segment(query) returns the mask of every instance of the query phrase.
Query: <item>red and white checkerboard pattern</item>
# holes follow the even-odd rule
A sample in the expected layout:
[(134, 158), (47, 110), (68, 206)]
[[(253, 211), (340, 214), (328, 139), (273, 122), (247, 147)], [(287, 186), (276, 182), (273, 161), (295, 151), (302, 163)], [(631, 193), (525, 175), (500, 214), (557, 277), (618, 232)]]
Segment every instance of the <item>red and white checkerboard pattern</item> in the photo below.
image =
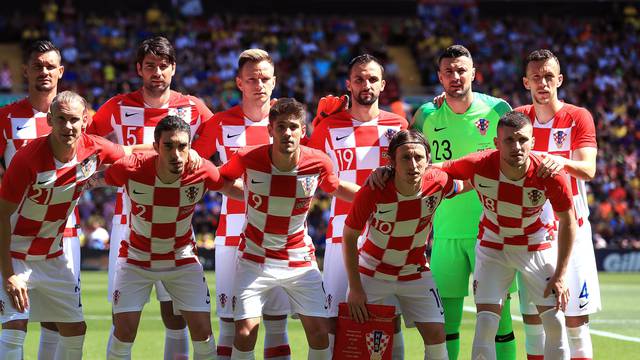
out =
[[(216, 114), (198, 130), (198, 137), (194, 142), (192, 148), (198, 152), (202, 157), (209, 158), (217, 151), (222, 163), (226, 163), (237, 150), (249, 146), (255, 146), (269, 144), (273, 141), (267, 130), (268, 118), (255, 122), (244, 116), (241, 106), (236, 106), (228, 110)], [(240, 235), (243, 228), (245, 217), (245, 209), (244, 202), (236, 200), (223, 196), (221, 211), (215, 239), (215, 245), (236, 246), (240, 243)]]
[(519, 180), (511, 180), (505, 177), (500, 170), (500, 158), (497, 150), (488, 150), (469, 155), (457, 160), (446, 162), (443, 169), (457, 179), (471, 180), (483, 206), (483, 215), (480, 222), (478, 237), (481, 246), (485, 246), (500, 250), (506, 249), (503, 245), (527, 246), (529, 251), (543, 250), (551, 246), (550, 230), (553, 226), (553, 216), (542, 216), (542, 208), (548, 198), (556, 212), (562, 212), (571, 209), (572, 205), (570, 189), (563, 175), (558, 175), (544, 179), (535, 175), (542, 160), (537, 156), (530, 154), (531, 164), (525, 176)]
[(355, 230), (363, 230), (368, 225), (365, 239), (359, 251), (359, 272), (376, 278), (393, 281), (407, 281), (421, 278), (420, 272), (427, 271), (426, 245), (432, 231), (432, 216), (440, 202), (445, 198), (453, 194), (453, 180), (443, 171), (436, 169), (428, 169), (423, 178), (421, 192), (408, 197), (398, 193), (393, 181), (389, 181), (383, 191), (373, 190), (369, 187), (363, 187), (357, 194), (345, 224)]
[(157, 175), (155, 163), (158, 155), (144, 154), (134, 154), (117, 162), (106, 171), (105, 179), (108, 184), (116, 186), (125, 186), (129, 198), (131, 237), (122, 241), (119, 256), (129, 263), (143, 267), (157, 269), (169, 268), (197, 262), (195, 255), (191, 221), (196, 204), (200, 201), (206, 190), (219, 190), (223, 184), (216, 167), (206, 160), (201, 168), (192, 173), (184, 173), (179, 180), (168, 184), (161, 182)]
[(11, 257), (24, 260), (42, 260), (62, 255), (62, 240), (65, 223), (75, 206), (87, 180), (102, 163), (112, 163), (124, 155), (123, 148), (97, 136), (83, 135), (78, 141), (76, 158), (68, 163), (61, 163), (55, 159), (48, 141), (48, 137), (42, 137), (34, 140), (16, 154), (3, 179), (0, 197), (10, 202), (19, 204), (17, 211), (11, 217), (12, 236), (11, 247)]
[[(353, 118), (349, 112), (345, 111), (325, 118), (313, 132), (308, 145), (323, 151), (327, 153), (331, 159), (339, 179), (362, 185), (373, 170), (388, 163), (387, 150), (391, 138), (398, 131), (407, 128), (408, 122), (403, 118), (389, 112), (381, 111), (379, 117), (370, 121), (362, 122)], [(352, 205), (348, 202), (333, 197), (330, 219), (327, 231), (327, 242), (342, 243), (343, 224)]]
[[(190, 124), (192, 139), (201, 124), (212, 116), (212, 112), (197, 98), (172, 91), (167, 106), (160, 108), (149, 107), (144, 101), (141, 89), (134, 92), (114, 96), (99, 108), (87, 130), (87, 133), (105, 136), (113, 132), (117, 138), (116, 143), (124, 145), (149, 144), (154, 143), (154, 133), (155, 127), (160, 120), (169, 115), (179, 116), (186, 122)], [(114, 223), (126, 224), (126, 216), (127, 212), (123, 190), (119, 188), (119, 193), (114, 214)]]
[[(539, 154), (547, 153), (571, 159), (575, 150), (587, 147), (597, 148), (596, 135), (594, 121), (589, 111), (584, 108), (565, 103), (561, 109), (557, 112), (552, 120), (543, 124), (537, 119), (533, 105), (529, 105), (516, 108), (515, 110), (524, 113), (533, 121), (533, 135), (535, 139), (533, 151)], [(579, 224), (588, 221), (589, 212), (585, 182), (567, 174), (567, 179), (571, 185), (574, 205)]]
[(241, 257), (255, 262), (278, 266), (293, 267), (312, 266), (315, 256), (315, 251), (311, 238), (307, 235), (306, 220), (310, 204), (317, 187), (332, 194), (338, 187), (339, 181), (333, 172), (330, 159), (320, 151), (302, 146), (298, 165), (294, 170), (287, 172), (280, 171), (272, 165), (269, 154), (270, 144), (244, 150), (240, 150), (225, 164), (220, 169), (221, 175), (228, 179), (244, 178), (245, 194), (247, 205), (246, 222), (239, 248)]

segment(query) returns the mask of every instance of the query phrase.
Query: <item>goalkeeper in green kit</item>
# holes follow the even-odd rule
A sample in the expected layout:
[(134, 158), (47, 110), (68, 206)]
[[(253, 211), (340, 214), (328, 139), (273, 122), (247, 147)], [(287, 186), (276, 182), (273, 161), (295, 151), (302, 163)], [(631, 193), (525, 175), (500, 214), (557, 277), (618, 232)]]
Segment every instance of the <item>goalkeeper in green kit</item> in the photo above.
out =
[[(456, 159), (473, 152), (494, 148), (493, 140), (496, 135), (497, 124), (500, 117), (511, 109), (510, 105), (503, 100), (484, 94), (472, 92), (471, 87), (475, 74), (471, 53), (462, 45), (454, 45), (447, 48), (438, 58), (438, 78), (445, 91), (444, 100), (440, 107), (432, 102), (422, 105), (417, 111), (413, 120), (413, 127), (424, 133), (431, 147), (432, 162), (436, 163)], [(464, 297), (468, 295), (469, 279), (475, 263), (475, 249), (479, 223), (482, 207), (475, 192), (468, 192), (442, 203), (436, 211), (434, 221), (434, 240), (431, 261), (431, 269), (443, 302), (447, 348), (450, 359), (457, 359), (460, 348), (459, 331), (462, 317)], [(496, 340), (496, 348), (497, 358), (501, 360), (516, 359), (516, 347), (510, 312), (510, 295), (505, 293), (506, 300), (504, 304)], [(515, 282), (510, 289), (511, 294), (516, 291)]]

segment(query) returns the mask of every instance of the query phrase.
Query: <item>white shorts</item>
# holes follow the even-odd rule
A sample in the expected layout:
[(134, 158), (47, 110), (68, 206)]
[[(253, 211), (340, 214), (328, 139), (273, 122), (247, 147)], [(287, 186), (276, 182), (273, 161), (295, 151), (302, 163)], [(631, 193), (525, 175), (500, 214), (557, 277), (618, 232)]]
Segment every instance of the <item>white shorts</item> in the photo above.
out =
[(525, 248), (505, 245), (505, 250), (498, 250), (478, 245), (476, 247), (476, 259), (473, 284), (475, 304), (503, 304), (505, 296), (517, 272), (519, 272), (522, 281), (519, 285), (526, 289), (533, 304), (541, 306), (556, 306), (556, 295), (551, 295), (545, 298), (543, 296), (549, 278), (554, 274), (557, 256), (557, 247), (553, 246), (549, 249), (537, 251), (529, 251)]
[(64, 254), (56, 258), (38, 261), (26, 261), (12, 258), (13, 267), (16, 275), (26, 283), (28, 289), (29, 303), (29, 308), (22, 313), (18, 312), (14, 306), (4, 287), (0, 290), (0, 321), (4, 323), (10, 321), (27, 319), (33, 322), (80, 322), (84, 320), (83, 316), (79, 283), (72, 271)]
[(267, 299), (274, 290), (281, 289), (286, 293), (293, 313), (309, 316), (320, 317), (327, 317), (327, 311), (325, 305), (325, 296), (322, 286), (322, 277), (316, 265), (309, 267), (295, 268), (268, 266), (243, 259), (239, 259), (237, 265), (234, 290), (232, 300), (232, 307), (234, 311), (234, 320), (239, 320), (260, 317)]
[(416, 323), (444, 323), (444, 312), (437, 288), (433, 280), (431, 272), (422, 272), (422, 278), (410, 281), (392, 281), (380, 279), (361, 274), (360, 276), (364, 290), (367, 296), (367, 303), (389, 305), (389, 297), (396, 298), (404, 318), (406, 327), (414, 327)]
[[(566, 316), (579, 316), (592, 314), (598, 312), (601, 308), (600, 290), (596, 263), (592, 240), (591, 226), (588, 221), (578, 228), (575, 241), (569, 261), (566, 276), (567, 285), (569, 289), (569, 301), (565, 313)], [(530, 302), (526, 289), (519, 290), (520, 304), (520, 311), (524, 314), (537, 314), (538, 312), (534, 305)], [(517, 281), (521, 281), (519, 273)]]
[(63, 237), (63, 251), (68, 261), (68, 265), (71, 269), (73, 273), (79, 281), (80, 277), (81, 257), (80, 242), (78, 237)]
[[(112, 228), (110, 236), (109, 258), (108, 275), (108, 293), (107, 298), (110, 303), (113, 297), (115, 273), (117, 266), (119, 252), (122, 240), (126, 239), (129, 235), (129, 224), (122, 224), (118, 223), (112, 223)], [(158, 301), (163, 302), (171, 301), (172, 299), (160, 280), (156, 284), (156, 297)]]
[[(237, 246), (216, 245), (215, 250), (215, 266), (216, 288), (216, 311), (219, 318), (234, 318), (234, 313), (231, 302), (233, 294), (236, 270), (236, 266), (238, 261), (237, 252)], [(263, 309), (263, 314), (278, 316), (290, 314), (291, 309), (288, 295), (280, 288), (276, 288), (269, 292), (266, 297)]]
[(175, 309), (186, 311), (201, 312), (210, 312), (210, 294), (202, 266), (198, 263), (179, 266), (175, 268), (164, 270), (151, 270), (127, 263), (122, 259), (117, 262), (115, 278), (115, 289), (112, 296), (113, 313), (141, 311), (148, 300), (153, 284), (161, 281), (173, 300)]
[(348, 285), (348, 281), (343, 258), (342, 243), (327, 243), (325, 249), (323, 272), (323, 284), (326, 295), (325, 304), (330, 317), (337, 317), (339, 303), (346, 301), (346, 297)]

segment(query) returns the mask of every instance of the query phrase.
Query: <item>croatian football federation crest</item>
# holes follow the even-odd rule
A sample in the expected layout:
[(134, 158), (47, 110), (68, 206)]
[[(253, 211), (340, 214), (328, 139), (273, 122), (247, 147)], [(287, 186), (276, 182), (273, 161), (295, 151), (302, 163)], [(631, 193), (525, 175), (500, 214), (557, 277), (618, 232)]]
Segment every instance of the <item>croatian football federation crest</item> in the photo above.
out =
[(429, 196), (425, 199), (425, 203), (427, 207), (427, 208), (430, 213), (434, 211), (436, 207), (436, 196), (432, 195), (430, 196)]
[(390, 336), (383, 331), (376, 330), (366, 334), (366, 342), (367, 348), (369, 352), (371, 360), (380, 360), (385, 352), (390, 340)]
[(397, 132), (397, 130), (390, 128), (389, 128), (385, 131), (384, 135), (387, 139), (389, 142)]
[(226, 294), (224, 293), (223, 293), (219, 295), (219, 301), (222, 308), (225, 308), (228, 298)]
[(553, 133), (553, 139), (555, 143), (558, 148), (561, 148), (563, 144), (567, 137), (567, 133), (566, 132), (562, 130), (559, 130)]
[(84, 160), (79, 166), (83, 176), (82, 179), (86, 179), (88, 178), (96, 172), (97, 168), (97, 160), (95, 155), (92, 155)]
[(176, 116), (188, 123), (191, 123), (191, 117), (190, 115), (191, 111), (190, 107), (179, 107), (181, 108), (169, 109), (168, 114), (174, 116)]
[(185, 193), (187, 197), (188, 200), (192, 202), (195, 202), (198, 194), (199, 192), (198, 188), (195, 186), (191, 186), (185, 189)]
[(475, 123), (475, 124), (481, 135), (485, 136), (487, 132), (490, 123), (487, 119), (483, 118), (479, 118)]
[(542, 192), (538, 190), (535, 189), (528, 192), (528, 197), (532, 203), (534, 205), (538, 205), (538, 204), (542, 198)]
[(119, 300), (121, 294), (119, 290), (115, 290), (113, 293), (113, 304), (116, 305), (118, 304)]
[(305, 196), (311, 196), (315, 189), (316, 182), (316, 178), (314, 177), (309, 176), (307, 177), (301, 178), (299, 179)]

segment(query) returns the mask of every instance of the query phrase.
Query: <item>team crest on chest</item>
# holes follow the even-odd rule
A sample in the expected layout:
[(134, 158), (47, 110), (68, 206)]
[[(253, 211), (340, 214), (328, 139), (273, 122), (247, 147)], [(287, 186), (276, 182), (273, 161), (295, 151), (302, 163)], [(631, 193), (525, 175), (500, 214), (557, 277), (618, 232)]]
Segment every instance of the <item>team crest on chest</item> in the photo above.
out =
[(432, 195), (425, 198), (425, 205), (426, 205), (429, 212), (431, 213), (435, 210), (436, 206), (437, 199), (435, 195)]
[(299, 178), (299, 181), (302, 187), (305, 196), (310, 196), (314, 191), (316, 183), (316, 179), (313, 177), (306, 177), (302, 178)]
[(83, 175), (84, 179), (88, 178), (95, 173), (95, 172), (97, 168), (97, 161), (95, 155), (92, 155), (83, 161), (80, 165), (80, 169)]
[(195, 202), (199, 192), (198, 187), (194, 186), (189, 186), (191, 187), (185, 188), (185, 194), (188, 200), (192, 202)]
[(567, 137), (567, 133), (566, 132), (562, 130), (559, 130), (553, 133), (553, 139), (555, 143), (558, 148), (561, 148)]
[(397, 130), (392, 128), (388, 128), (385, 132), (384, 135), (387, 139), (390, 142), (393, 137), (397, 132)]
[(180, 107), (178, 108), (170, 109), (168, 113), (171, 115), (176, 116), (188, 123), (191, 123), (190, 108), (188, 107)]
[(542, 192), (538, 190), (535, 189), (528, 192), (528, 197), (532, 203), (534, 205), (538, 205), (538, 204), (542, 198)]
[(486, 134), (490, 123), (489, 120), (488, 120), (484, 118), (479, 118), (475, 123), (475, 125), (479, 131), (481, 135), (485, 136)]

